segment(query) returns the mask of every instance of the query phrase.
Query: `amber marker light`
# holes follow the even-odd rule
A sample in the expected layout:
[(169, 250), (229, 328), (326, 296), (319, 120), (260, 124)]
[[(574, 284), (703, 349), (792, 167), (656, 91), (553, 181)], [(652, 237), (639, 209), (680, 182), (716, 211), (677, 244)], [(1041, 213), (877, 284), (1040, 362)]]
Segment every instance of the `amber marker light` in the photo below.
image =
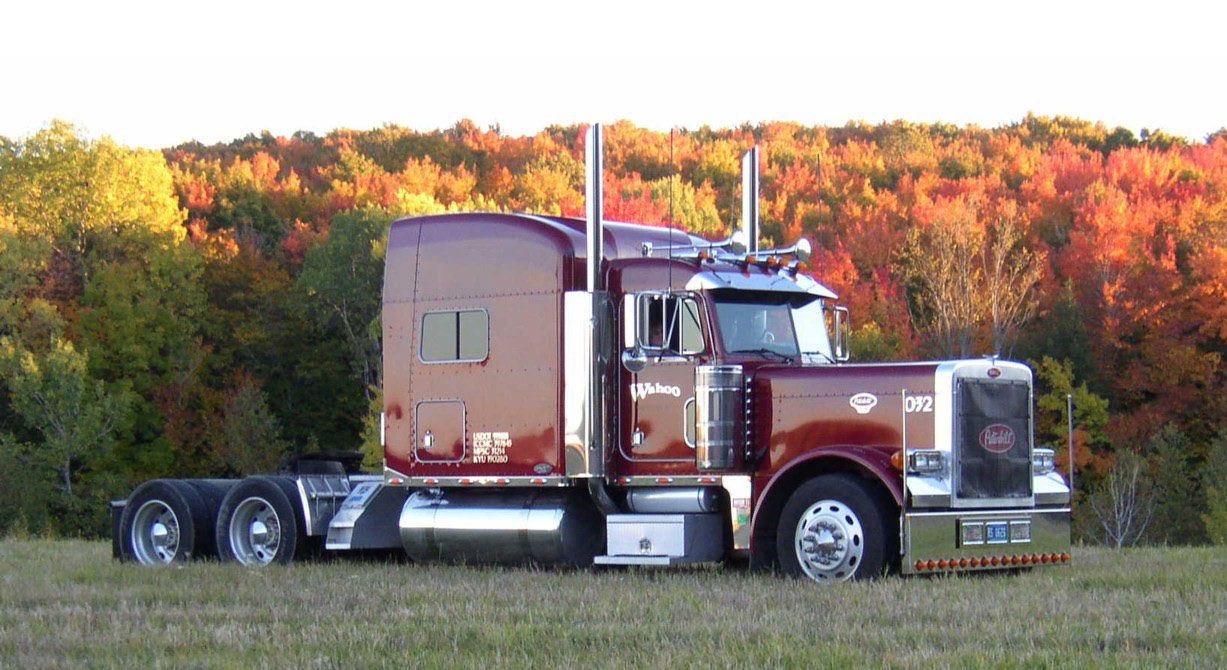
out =
[(891, 465), (897, 470), (901, 472), (903, 469), (903, 451), (901, 448), (900, 450), (893, 452), (890, 458)]
[(1072, 560), (1072, 556), (1068, 553), (1064, 553), (1060, 556), (1063, 562), (1068, 562)]

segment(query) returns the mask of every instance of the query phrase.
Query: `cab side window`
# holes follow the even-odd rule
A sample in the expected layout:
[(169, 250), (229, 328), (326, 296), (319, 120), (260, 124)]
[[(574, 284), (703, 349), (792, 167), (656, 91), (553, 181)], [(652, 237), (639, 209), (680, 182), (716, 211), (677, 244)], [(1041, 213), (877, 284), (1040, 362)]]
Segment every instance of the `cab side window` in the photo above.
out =
[(663, 294), (641, 294), (638, 298), (639, 343), (647, 350), (667, 355), (690, 355), (700, 353), (704, 350), (704, 344), (698, 302), (690, 296)]

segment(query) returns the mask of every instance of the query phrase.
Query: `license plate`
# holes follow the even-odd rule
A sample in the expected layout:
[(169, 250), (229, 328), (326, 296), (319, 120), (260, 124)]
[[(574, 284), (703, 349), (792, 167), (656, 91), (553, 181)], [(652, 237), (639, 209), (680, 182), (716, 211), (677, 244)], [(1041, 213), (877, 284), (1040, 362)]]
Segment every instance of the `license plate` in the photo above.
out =
[(986, 538), (988, 544), (1003, 544), (1009, 542), (1009, 522), (990, 522), (985, 524)]

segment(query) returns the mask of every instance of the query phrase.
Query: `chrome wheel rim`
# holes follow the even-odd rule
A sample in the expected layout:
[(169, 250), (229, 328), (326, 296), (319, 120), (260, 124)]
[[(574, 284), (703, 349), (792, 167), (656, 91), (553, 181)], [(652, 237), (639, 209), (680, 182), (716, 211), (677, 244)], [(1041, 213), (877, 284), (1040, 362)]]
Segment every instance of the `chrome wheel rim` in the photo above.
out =
[(817, 582), (845, 581), (852, 578), (863, 559), (864, 547), (864, 531), (858, 517), (848, 505), (834, 500), (822, 500), (808, 507), (797, 524), (794, 543), (797, 559), (805, 575)]
[(241, 564), (263, 566), (273, 562), (281, 545), (281, 520), (269, 502), (261, 497), (253, 496), (242, 501), (236, 507), (229, 526), (229, 535), (231, 548), (235, 557)]
[(168, 504), (160, 500), (150, 500), (142, 505), (135, 514), (130, 534), (131, 545), (136, 559), (139, 563), (146, 565), (170, 564), (174, 561), (178, 552), (180, 540), (180, 528), (178, 518)]

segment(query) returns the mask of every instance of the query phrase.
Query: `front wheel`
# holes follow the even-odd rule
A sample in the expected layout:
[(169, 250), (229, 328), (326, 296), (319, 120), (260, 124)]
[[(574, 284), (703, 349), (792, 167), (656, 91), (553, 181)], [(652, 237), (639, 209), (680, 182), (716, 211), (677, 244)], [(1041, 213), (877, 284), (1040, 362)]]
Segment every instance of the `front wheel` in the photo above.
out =
[(833, 474), (820, 476), (803, 483), (790, 497), (781, 514), (777, 531), (777, 553), (782, 571), (787, 574), (806, 577), (818, 583), (826, 583), (874, 577), (883, 573), (889, 563), (888, 551), (891, 545), (885, 520), (888, 512), (872, 491), (856, 479), (846, 475)]

